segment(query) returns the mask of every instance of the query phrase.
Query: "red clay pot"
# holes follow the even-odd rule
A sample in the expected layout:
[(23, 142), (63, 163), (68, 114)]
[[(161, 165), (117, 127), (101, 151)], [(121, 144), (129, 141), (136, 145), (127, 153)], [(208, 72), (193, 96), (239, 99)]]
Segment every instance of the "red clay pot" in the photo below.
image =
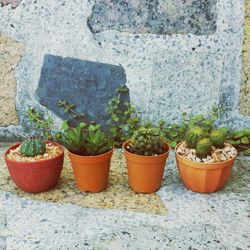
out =
[(94, 192), (92, 193), (100, 192), (104, 190), (108, 187), (109, 178), (109, 174), (111, 159), (114, 149), (110, 150), (110, 151), (100, 155), (92, 156), (82, 156), (78, 155), (68, 152), (71, 162), (77, 186), (80, 191), (85, 192)]
[(32, 162), (20, 162), (8, 159), (7, 156), (11, 149), (17, 148), (21, 144), (19, 143), (12, 146), (5, 152), (4, 157), (6, 163), (10, 174), (15, 184), (22, 190), (26, 192), (35, 193), (42, 192), (50, 189), (54, 187), (58, 182), (61, 172), (63, 166), (64, 156), (64, 152), (63, 147), (58, 144), (54, 142), (49, 142), (60, 147), (62, 152), (58, 155), (54, 157), (49, 159)]
[(177, 145), (175, 150), (176, 154), (176, 160), (179, 172), (182, 180), (185, 186), (189, 189), (195, 192), (204, 193), (208, 193), (215, 192), (221, 189), (229, 178), (231, 174), (231, 170), (233, 166), (236, 156), (232, 159), (226, 161), (215, 163), (200, 163), (189, 160), (181, 156), (177, 153), (177, 149), (182, 142)]
[(166, 152), (160, 155), (154, 156), (146, 156), (138, 155), (128, 152), (126, 149), (130, 142), (130, 139), (123, 144), (124, 153), (126, 160), (127, 164), (128, 176), (128, 181), (130, 186), (135, 192), (142, 193), (152, 193), (160, 188), (162, 179), (164, 172), (166, 161), (168, 157), (171, 147), (165, 142)]

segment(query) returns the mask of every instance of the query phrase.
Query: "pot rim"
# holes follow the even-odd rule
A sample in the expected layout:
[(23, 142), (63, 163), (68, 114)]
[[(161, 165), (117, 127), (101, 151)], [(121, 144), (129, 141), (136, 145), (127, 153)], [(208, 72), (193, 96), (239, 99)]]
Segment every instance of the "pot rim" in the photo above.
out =
[(159, 155), (153, 156), (149, 156), (134, 154), (128, 151), (128, 149), (127, 151), (125, 147), (130, 141), (131, 143), (131, 139), (129, 139), (123, 143), (122, 148), (128, 155), (132, 155), (137, 157), (140, 158), (140, 157), (142, 158), (147, 157), (148, 159), (151, 158), (153, 159), (154, 157), (154, 159), (162, 157), (164, 155), (170, 154), (169, 153), (171, 149), (171, 146), (166, 142), (163, 143), (168, 146), (168, 148), (167, 152), (163, 153)]
[(111, 150), (107, 152), (97, 155), (91, 156), (86, 156), (75, 154), (71, 152), (67, 149), (68, 150), (68, 154), (71, 155), (73, 155), (75, 157), (92, 159), (107, 155), (113, 152), (114, 150), (114, 145), (113, 145)]
[(30, 164), (34, 164), (34, 163), (36, 164), (42, 162), (42, 163), (46, 162), (59, 158), (64, 155), (64, 150), (63, 146), (55, 142), (46, 140), (45, 143), (48, 144), (46, 143), (51, 143), (57, 146), (61, 149), (61, 153), (51, 158), (47, 159), (38, 160), (31, 162), (21, 161), (17, 161), (10, 159), (7, 157), (7, 152), (8, 154), (10, 150), (18, 147), (21, 143), (21, 142), (14, 144), (7, 149), (4, 154), (4, 160), (7, 161), (19, 164), (20, 163)]
[(177, 148), (185, 141), (182, 141), (178, 143), (175, 148), (175, 155), (183, 160), (194, 163), (197, 166), (193, 166), (194, 168), (197, 167), (202, 166), (204, 168), (205, 166), (209, 167), (210, 165), (214, 166), (219, 164), (222, 165), (220, 164), (225, 164), (231, 162), (235, 160), (238, 154), (237, 150), (232, 145), (228, 143), (225, 143), (232, 146), (236, 151), (236, 155), (232, 158), (225, 161), (209, 163), (200, 162), (196, 162), (188, 159), (182, 156), (177, 153)]

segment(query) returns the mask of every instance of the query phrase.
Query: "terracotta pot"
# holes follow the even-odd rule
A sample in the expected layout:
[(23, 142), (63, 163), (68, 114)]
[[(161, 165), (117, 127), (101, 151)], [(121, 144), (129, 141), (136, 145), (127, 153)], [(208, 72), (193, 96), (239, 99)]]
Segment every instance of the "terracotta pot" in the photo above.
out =
[(126, 149), (130, 142), (130, 139), (123, 144), (124, 153), (126, 160), (127, 164), (128, 176), (128, 181), (130, 186), (135, 192), (142, 193), (150, 193), (154, 192), (160, 188), (162, 179), (164, 172), (166, 161), (168, 157), (169, 152), (171, 147), (165, 142), (166, 152), (160, 155), (156, 156), (146, 156), (138, 155), (128, 152)]
[(50, 189), (57, 185), (61, 172), (63, 166), (64, 156), (64, 152), (63, 147), (56, 143), (50, 142), (56, 145), (60, 148), (62, 152), (56, 156), (52, 158), (33, 162), (21, 162), (8, 159), (7, 156), (11, 150), (16, 148), (21, 144), (19, 143), (12, 146), (5, 152), (4, 157), (7, 166), (10, 174), (15, 184), (23, 191), (33, 193), (42, 192)]
[(100, 192), (106, 189), (108, 185), (109, 179), (109, 174), (111, 158), (113, 153), (113, 149), (108, 152), (100, 155), (92, 156), (82, 156), (78, 155), (68, 152), (71, 162), (73, 169), (74, 175), (76, 180), (76, 184), (79, 190), (83, 192)]
[(209, 193), (214, 192), (219, 190), (223, 187), (230, 176), (231, 172), (236, 156), (232, 159), (223, 162), (211, 163), (200, 163), (189, 160), (181, 156), (177, 153), (177, 149), (182, 142), (177, 145), (175, 150), (176, 154), (176, 159), (179, 172), (182, 180), (185, 186), (189, 189), (195, 192), (205, 193)]

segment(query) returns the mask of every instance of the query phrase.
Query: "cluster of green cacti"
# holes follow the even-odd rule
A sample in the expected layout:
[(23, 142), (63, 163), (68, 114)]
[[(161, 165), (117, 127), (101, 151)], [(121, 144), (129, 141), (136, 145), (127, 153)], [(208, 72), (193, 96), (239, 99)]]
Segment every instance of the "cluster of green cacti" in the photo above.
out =
[(164, 153), (164, 143), (158, 130), (153, 128), (141, 128), (132, 135), (129, 151), (132, 153), (140, 155), (151, 156), (159, 155), (163, 153)]
[(209, 133), (205, 132), (202, 128), (196, 127), (194, 127), (189, 130), (186, 135), (185, 142), (186, 140), (187, 147), (194, 149), (196, 149), (196, 152), (198, 156), (202, 157), (206, 156), (210, 154), (212, 150), (212, 146), (213, 146), (217, 148), (223, 148), (226, 140), (227, 134), (227, 130), (223, 128), (214, 129)]
[(43, 155), (46, 151), (46, 143), (38, 139), (29, 139), (22, 142), (20, 148), (20, 153), (28, 157), (33, 157), (39, 155)]
[(203, 138), (207, 137), (207, 134), (202, 128), (198, 127), (193, 127), (195, 128), (191, 128), (187, 133), (185, 139), (188, 147), (191, 148), (195, 148), (199, 140), (201, 140)]

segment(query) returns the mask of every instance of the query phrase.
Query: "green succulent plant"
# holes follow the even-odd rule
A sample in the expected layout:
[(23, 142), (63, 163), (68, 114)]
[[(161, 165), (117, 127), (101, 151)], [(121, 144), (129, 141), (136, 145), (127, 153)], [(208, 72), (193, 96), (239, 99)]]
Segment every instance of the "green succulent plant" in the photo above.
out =
[(43, 155), (46, 151), (46, 143), (41, 140), (37, 139), (27, 139), (22, 142), (20, 148), (20, 153), (28, 157), (33, 157), (39, 155)]
[(199, 127), (194, 127), (190, 129), (189, 129), (187, 133), (186, 134), (185, 140), (187, 144), (188, 147), (194, 149), (196, 148), (197, 142), (201, 139), (206, 137), (207, 135), (208, 134), (204, 131), (205, 130)]
[(69, 127), (67, 123), (67, 121), (65, 121), (61, 129), (61, 132), (57, 134), (57, 140), (62, 144), (71, 152), (75, 154), (81, 155), (85, 155), (86, 151), (84, 145), (84, 132), (83, 128), (87, 125), (83, 123), (79, 123), (77, 127), (75, 128)]
[(112, 141), (108, 139), (105, 135), (101, 130), (100, 125), (96, 125), (90, 124), (87, 129), (83, 128), (87, 125), (85, 123), (81, 123), (75, 128), (69, 127), (66, 122), (64, 122), (61, 133), (57, 135), (57, 139), (61, 143), (71, 152), (75, 154), (86, 156), (97, 155), (107, 152), (112, 149)]
[(212, 143), (209, 138), (204, 138), (200, 139), (197, 143), (196, 148), (196, 152), (198, 156), (203, 157), (204, 157), (210, 154), (212, 149)]
[(132, 153), (140, 155), (150, 156), (159, 155), (163, 153), (164, 153), (164, 142), (160, 134), (159, 130), (158, 130), (154, 128), (147, 128), (143, 127), (136, 131), (133, 135), (131, 139), (131, 142), (129, 146), (129, 151)]
[(227, 129), (223, 128), (217, 128), (219, 129), (212, 130), (210, 134), (210, 139), (213, 145), (217, 148), (223, 148), (227, 137)]
[(89, 155), (97, 155), (110, 151), (112, 148), (113, 144), (111, 140), (109, 140), (101, 130), (99, 125), (90, 125), (87, 130), (86, 132), (85, 143), (85, 148), (88, 156)]

